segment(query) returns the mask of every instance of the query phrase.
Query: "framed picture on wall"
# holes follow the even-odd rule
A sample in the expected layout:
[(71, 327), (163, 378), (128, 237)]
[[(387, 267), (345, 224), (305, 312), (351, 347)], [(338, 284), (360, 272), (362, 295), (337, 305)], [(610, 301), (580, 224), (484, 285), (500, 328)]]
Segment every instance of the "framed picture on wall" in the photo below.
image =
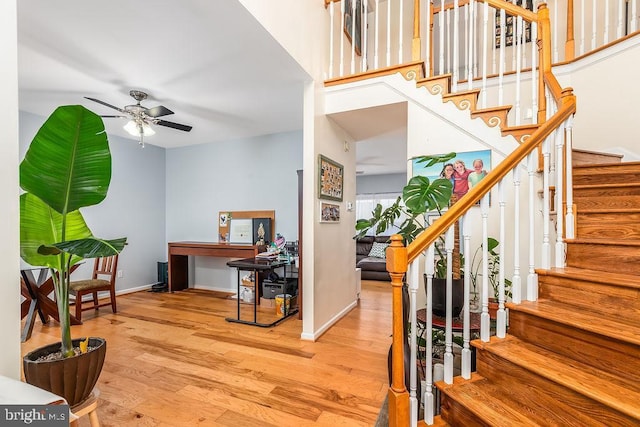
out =
[[(505, 14), (504, 30), (505, 46), (512, 46), (516, 37), (517, 37), (515, 25), (518, 19), (509, 14)], [(496, 10), (495, 29), (495, 47), (500, 49), (501, 33), (502, 23), (500, 10)], [(522, 35), (524, 43), (531, 42), (532, 38), (532, 34), (531, 23), (523, 20), (522, 22), (524, 26)], [(518, 0), (517, 5), (533, 12), (533, 0)]]
[(336, 204), (321, 202), (320, 222), (327, 223), (336, 223), (340, 221), (340, 206)]
[(319, 154), (318, 179), (318, 186), (319, 184), (318, 197), (321, 199), (326, 199), (339, 201), (343, 201), (343, 192), (344, 170), (342, 165)]
[[(344, 0), (344, 32), (349, 41), (353, 44), (357, 55), (361, 55), (362, 31), (362, 27), (363, 5), (362, 0)], [(354, 27), (354, 21), (355, 23), (355, 30)]]

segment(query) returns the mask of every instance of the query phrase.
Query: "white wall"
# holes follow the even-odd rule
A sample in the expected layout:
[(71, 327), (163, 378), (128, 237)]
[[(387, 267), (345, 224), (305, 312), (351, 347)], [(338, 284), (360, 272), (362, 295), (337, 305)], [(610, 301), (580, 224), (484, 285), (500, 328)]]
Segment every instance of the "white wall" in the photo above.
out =
[[(226, 211), (263, 210), (275, 210), (275, 231), (291, 241), (298, 240), (298, 211), (297, 170), (302, 169), (302, 132), (294, 131), (237, 140), (167, 150), (166, 199), (166, 238), (168, 242), (185, 240), (204, 241), (218, 241), (218, 213)], [(235, 280), (231, 281), (226, 261), (195, 257), (195, 277), (190, 277), (195, 285), (220, 289), (235, 289)]]
[[(157, 282), (157, 261), (166, 261), (165, 236), (165, 150), (148, 144), (142, 150), (136, 141), (109, 135), (109, 143), (112, 156), (112, 179), (107, 196), (102, 203), (81, 210), (89, 227), (96, 236), (109, 239), (127, 236), (128, 244), (119, 257), (118, 270), (123, 272), (122, 277), (116, 280), (116, 288), (118, 292), (136, 290)], [(22, 160), (31, 141), (46, 118), (20, 111), (20, 156)], [(93, 266), (92, 262), (86, 262), (74, 274), (74, 279), (90, 278)]]
[[(276, 3), (259, 0), (239, 0), (243, 4), (306, 71), (310, 76), (310, 80), (305, 87), (303, 105), (303, 137), (304, 145), (303, 158), (304, 180), (303, 211), (303, 324), (302, 339), (316, 339), (332, 324), (356, 304), (355, 283), (355, 244), (351, 238), (353, 234), (354, 212), (347, 213), (345, 206), (347, 201), (355, 202), (355, 150), (344, 152), (344, 141), (348, 139), (342, 130), (328, 120), (324, 113), (324, 85), (329, 25), (329, 16), (322, 1), (282, 0)], [(339, 224), (319, 224), (320, 201), (317, 197), (317, 166), (320, 153), (343, 165), (345, 174), (344, 191), (344, 201), (340, 202), (342, 217)]]
[(0, 223), (0, 240), (1, 244), (0, 271), (0, 312), (0, 340), (2, 347), (0, 354), (0, 374), (16, 379), (20, 378), (20, 308), (18, 303), (20, 299), (19, 284), (19, 236), (18, 167), (18, 88), (17, 65), (17, 30), (16, 1), (11, 0), (0, 2), (0, 50), (2, 57), (0, 64), (0, 117), (0, 138), (3, 142), (0, 146), (0, 200), (2, 200), (2, 219)]

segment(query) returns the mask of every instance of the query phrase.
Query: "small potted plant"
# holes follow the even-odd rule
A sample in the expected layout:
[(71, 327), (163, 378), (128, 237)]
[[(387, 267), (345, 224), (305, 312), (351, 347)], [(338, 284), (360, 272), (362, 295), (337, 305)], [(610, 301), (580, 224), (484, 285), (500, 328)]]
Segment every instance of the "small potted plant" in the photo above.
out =
[[(488, 255), (487, 276), (488, 282), (491, 287), (491, 295), (489, 298), (489, 310), (490, 318), (495, 319), (498, 307), (499, 289), (500, 256), (497, 250), (499, 243), (495, 238), (489, 237), (487, 240), (487, 251)], [(479, 308), (478, 295), (478, 289), (482, 279), (482, 253), (483, 245), (480, 245), (476, 250), (472, 259), (471, 276), (471, 282), (473, 289), (472, 294), (476, 303), (476, 308)], [(512, 281), (506, 278), (504, 279), (505, 299), (511, 298)]]
[(81, 105), (58, 107), (37, 132), (20, 166), (20, 186), (25, 191), (20, 197), (20, 235), (22, 259), (30, 265), (48, 267), (52, 276), (60, 323), (61, 341), (33, 351), (22, 358), (26, 381), (64, 397), (71, 406), (78, 404), (89, 396), (99, 376), (106, 352), (106, 342), (101, 338), (71, 339), (69, 304), (69, 287), (71, 267), (83, 259), (114, 255), (120, 252), (126, 243), (126, 238), (105, 240), (94, 237), (83, 218), (79, 208), (99, 204), (106, 196), (111, 177), (111, 155), (102, 119)]

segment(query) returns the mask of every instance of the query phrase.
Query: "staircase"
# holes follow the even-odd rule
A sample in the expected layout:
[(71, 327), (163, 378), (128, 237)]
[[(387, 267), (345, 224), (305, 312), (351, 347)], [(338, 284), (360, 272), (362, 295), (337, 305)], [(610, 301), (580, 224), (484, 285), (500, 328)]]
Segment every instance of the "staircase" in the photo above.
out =
[[(508, 336), (502, 340), (492, 338), (490, 342), (474, 341), (477, 352), (477, 372), (467, 381), (457, 378), (452, 385), (437, 383), (443, 395), (440, 425), (469, 426), (475, 425), (500, 426), (526, 425), (591, 426), (640, 426), (640, 162), (619, 163), (619, 158), (613, 157), (597, 159), (614, 163), (582, 164), (574, 167), (573, 180), (577, 218), (576, 239), (567, 240), (566, 267), (538, 271), (539, 299), (535, 302), (524, 302), (518, 305), (510, 304)], [(575, 163), (586, 163), (582, 157)]]

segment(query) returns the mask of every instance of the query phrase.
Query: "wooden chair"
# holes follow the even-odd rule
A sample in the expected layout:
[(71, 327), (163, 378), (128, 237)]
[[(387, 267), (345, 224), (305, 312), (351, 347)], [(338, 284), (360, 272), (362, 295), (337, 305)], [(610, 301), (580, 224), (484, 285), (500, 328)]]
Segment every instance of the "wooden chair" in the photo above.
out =
[[(116, 276), (118, 259), (118, 255), (101, 258), (95, 258), (94, 268), (92, 278), (88, 280), (72, 281), (70, 284), (70, 293), (75, 296), (75, 316), (80, 322), (82, 311), (93, 309), (97, 310), (100, 307), (111, 305), (113, 313), (117, 312), (116, 304), (115, 287)], [(110, 295), (110, 301), (100, 304), (98, 303), (98, 291), (109, 291)], [(82, 303), (83, 295), (92, 294), (92, 300), (84, 303), (94, 302), (91, 306), (82, 307)]]

